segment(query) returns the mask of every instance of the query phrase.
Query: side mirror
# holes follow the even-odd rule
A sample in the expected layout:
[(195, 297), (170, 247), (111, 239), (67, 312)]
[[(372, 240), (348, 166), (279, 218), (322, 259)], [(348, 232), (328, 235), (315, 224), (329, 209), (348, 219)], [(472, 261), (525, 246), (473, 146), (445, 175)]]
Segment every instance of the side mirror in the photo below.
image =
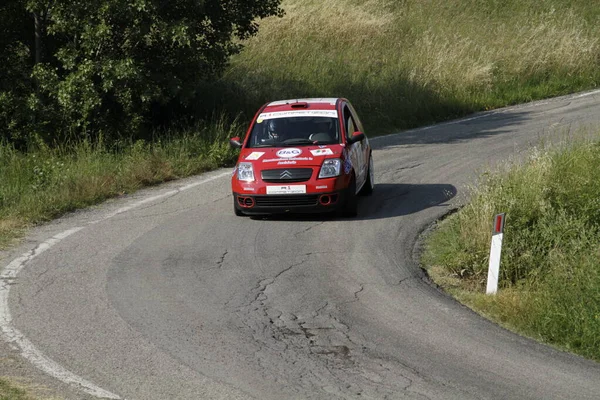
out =
[(231, 147), (236, 148), (241, 148), (242, 146), (242, 144), (239, 137), (232, 137), (229, 142), (231, 146)]
[(364, 140), (365, 138), (364, 132), (356, 131), (351, 138), (348, 139), (348, 144), (351, 144)]

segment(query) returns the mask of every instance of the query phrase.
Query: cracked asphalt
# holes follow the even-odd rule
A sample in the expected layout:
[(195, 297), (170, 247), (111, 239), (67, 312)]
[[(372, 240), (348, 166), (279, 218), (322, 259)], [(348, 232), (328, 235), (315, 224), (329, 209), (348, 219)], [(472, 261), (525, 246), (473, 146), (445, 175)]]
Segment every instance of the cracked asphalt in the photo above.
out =
[[(417, 262), (419, 235), (436, 220), (468, 199), (468, 187), (484, 169), (503, 165), (510, 158), (518, 160), (533, 147), (549, 141), (569, 140), (581, 129), (593, 131), (600, 121), (599, 103), (596, 94), (561, 98), (482, 114), (467, 119), (373, 140), (377, 186), (373, 196), (361, 198), (359, 217), (350, 220), (324, 216), (288, 216), (272, 218), (235, 218), (228, 178), (217, 179), (87, 226), (88, 221), (100, 219), (133, 200), (164, 193), (194, 181), (175, 182), (69, 216), (33, 231), (23, 246), (2, 257), (8, 261), (56, 233), (78, 226), (86, 227), (30, 261), (15, 280), (9, 300), (15, 327), (49, 358), (100, 387), (127, 399), (597, 399), (600, 392), (600, 365), (512, 334), (479, 317), (428, 283)], [(89, 398), (78, 390), (56, 382), (56, 390), (65, 398)]]

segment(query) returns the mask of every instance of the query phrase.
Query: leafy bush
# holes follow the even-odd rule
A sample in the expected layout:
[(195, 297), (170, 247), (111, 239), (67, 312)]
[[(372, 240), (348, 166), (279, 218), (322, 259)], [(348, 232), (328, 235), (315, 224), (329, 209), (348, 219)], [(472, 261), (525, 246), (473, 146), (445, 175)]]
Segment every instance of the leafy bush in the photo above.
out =
[(73, 2), (69, 0), (5, 0), (0, 6), (0, 54), (3, 67), (0, 71), (0, 137), (13, 140), (38, 136), (48, 143), (59, 143), (67, 139), (96, 139), (101, 135), (108, 141), (124, 136), (145, 137), (150, 125), (173, 121), (178, 114), (190, 114), (186, 111), (202, 93), (197, 92), (203, 82), (215, 79), (222, 73), (231, 55), (241, 50), (241, 41), (257, 33), (257, 19), (272, 15), (280, 15), (279, 0), (174, 0), (157, 2), (153, 0)]

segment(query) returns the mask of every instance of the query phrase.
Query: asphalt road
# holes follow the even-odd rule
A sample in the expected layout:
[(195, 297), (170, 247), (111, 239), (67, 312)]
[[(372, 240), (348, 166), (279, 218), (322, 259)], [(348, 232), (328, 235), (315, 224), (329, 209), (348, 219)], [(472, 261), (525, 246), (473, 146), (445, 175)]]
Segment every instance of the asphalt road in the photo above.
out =
[[(475, 115), (471, 118), (373, 140), (377, 186), (373, 197), (361, 198), (358, 218), (296, 217), (265, 219), (234, 217), (228, 175), (222, 171), (144, 191), (59, 220), (36, 230), (21, 247), (4, 256), (4, 264), (45, 242), (47, 249), (23, 261), (17, 278), (10, 280), (8, 302), (11, 317), (5, 317), (3, 331), (16, 347), (31, 343), (22, 353), (33, 359), (41, 354), (53, 361), (34, 361), (72, 383), (73, 389), (61, 392), (67, 398), (93, 398), (87, 393), (132, 399), (599, 399), (600, 395), (600, 365), (517, 336), (479, 317), (427, 283), (415, 259), (415, 247), (420, 233), (446, 212), (465, 201), (469, 186), (483, 169), (498, 166), (546, 142), (569, 138), (582, 127), (593, 130), (600, 124), (600, 94), (590, 93)], [(48, 238), (74, 228), (70, 236), (48, 242)], [(85, 388), (89, 383), (107, 392)]]

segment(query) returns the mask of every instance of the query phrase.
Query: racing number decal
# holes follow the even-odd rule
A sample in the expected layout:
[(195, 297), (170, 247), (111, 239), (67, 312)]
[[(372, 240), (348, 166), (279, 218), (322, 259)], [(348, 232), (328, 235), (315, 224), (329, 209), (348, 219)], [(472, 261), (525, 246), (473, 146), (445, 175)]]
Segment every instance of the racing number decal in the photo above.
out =
[(364, 157), (362, 149), (362, 142), (357, 142), (352, 145), (350, 149), (350, 158), (355, 170), (357, 182), (357, 187), (361, 186), (364, 179)]
[[(362, 187), (362, 186), (366, 180), (367, 167), (366, 166), (366, 140), (357, 142), (348, 147), (348, 155), (354, 168), (356, 176), (356, 188)], [(360, 126), (358, 126), (356, 122), (357, 120), (353, 113), (348, 105), (344, 105), (343, 113), (344, 117), (344, 123), (346, 130), (346, 135), (349, 140), (356, 131), (360, 131)]]
[(366, 146), (366, 139), (365, 139), (355, 144), (358, 146), (357, 150), (360, 156), (358, 156), (360, 164), (360, 171), (362, 182), (365, 182), (367, 178), (367, 169)]

